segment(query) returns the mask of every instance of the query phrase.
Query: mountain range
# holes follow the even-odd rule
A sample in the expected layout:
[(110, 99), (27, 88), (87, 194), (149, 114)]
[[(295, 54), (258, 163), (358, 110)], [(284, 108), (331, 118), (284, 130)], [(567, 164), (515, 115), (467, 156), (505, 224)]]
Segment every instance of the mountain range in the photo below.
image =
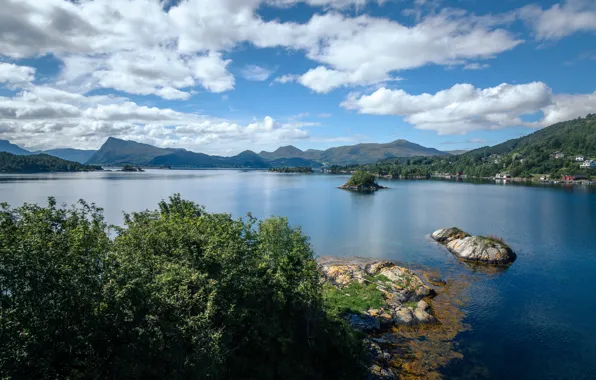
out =
[(317, 150), (311, 149), (304, 151), (292, 146), (281, 147), (273, 152), (262, 152), (258, 154), (252, 151), (247, 150), (237, 155), (229, 157), (210, 155), (173, 148), (161, 148), (146, 144), (109, 137), (99, 150), (82, 150), (70, 148), (31, 152), (21, 148), (5, 140), (0, 140), (0, 152), (4, 151), (18, 155), (26, 155), (43, 153), (63, 159), (75, 162), (109, 166), (117, 166), (128, 164), (143, 166), (162, 166), (184, 168), (259, 168), (304, 166), (309, 167), (319, 167), (324, 164), (333, 165), (342, 165), (372, 163), (382, 159), (397, 157), (432, 156), (449, 154), (432, 148), (428, 148), (405, 140), (398, 140), (385, 144), (369, 143), (336, 147), (325, 150)]
[(304, 151), (292, 146), (279, 147), (275, 152), (267, 152), (263, 151), (259, 153), (260, 156), (270, 160), (284, 158), (301, 158), (331, 165), (347, 165), (373, 163), (383, 159), (398, 157), (433, 156), (447, 155), (448, 153), (432, 148), (428, 148), (402, 139), (397, 140), (386, 144), (372, 143), (364, 143), (351, 146), (345, 146), (330, 148), (326, 150), (315, 150), (311, 149)]

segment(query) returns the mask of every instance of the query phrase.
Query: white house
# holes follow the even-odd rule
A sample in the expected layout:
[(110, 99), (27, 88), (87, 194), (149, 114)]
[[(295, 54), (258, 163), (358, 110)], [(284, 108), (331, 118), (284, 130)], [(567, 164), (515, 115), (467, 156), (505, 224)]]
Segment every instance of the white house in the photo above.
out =
[(587, 160), (580, 164), (580, 168), (587, 168), (591, 169), (596, 168), (596, 160)]
[(510, 179), (512, 178), (510, 174), (506, 173), (498, 173), (495, 175), (495, 179)]
[(585, 159), (584, 156), (576, 156), (575, 161), (580, 162), (584, 162)]
[(560, 159), (565, 157), (565, 154), (561, 152), (555, 152), (550, 156), (556, 159)]

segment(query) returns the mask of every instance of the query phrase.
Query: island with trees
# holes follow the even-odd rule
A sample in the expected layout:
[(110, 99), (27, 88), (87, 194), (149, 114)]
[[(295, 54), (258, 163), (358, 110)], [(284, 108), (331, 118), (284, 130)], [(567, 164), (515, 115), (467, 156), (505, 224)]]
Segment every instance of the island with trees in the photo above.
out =
[(5, 152), (0, 152), (0, 173), (37, 173), (60, 172), (81, 172), (98, 171), (103, 170), (101, 166), (93, 165), (87, 165), (72, 161), (69, 161), (45, 154), (27, 155), (17, 155)]
[(128, 165), (124, 165), (121, 169), (120, 171), (125, 172), (144, 172), (144, 170), (139, 166)]
[(381, 189), (386, 189), (386, 187), (382, 186), (377, 183), (377, 178), (372, 174), (368, 172), (359, 170), (352, 174), (351, 178), (343, 185), (338, 188), (342, 189), (356, 191), (368, 192), (372, 192)]
[(302, 173), (304, 174), (313, 173), (313, 171), (311, 167), (279, 167), (275, 168), (269, 168), (268, 170), (269, 172), (284, 173)]

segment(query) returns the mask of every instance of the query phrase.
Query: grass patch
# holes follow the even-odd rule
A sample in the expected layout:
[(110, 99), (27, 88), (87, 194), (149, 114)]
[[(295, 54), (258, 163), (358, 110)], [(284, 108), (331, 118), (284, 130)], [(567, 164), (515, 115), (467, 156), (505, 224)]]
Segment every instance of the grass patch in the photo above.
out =
[(323, 291), (323, 295), (326, 308), (333, 314), (338, 315), (349, 313), (356, 313), (360, 314), (372, 308), (375, 309), (381, 308), (385, 303), (383, 293), (377, 289), (375, 284), (353, 282), (344, 288), (340, 289), (330, 285), (325, 285)]
[(378, 274), (374, 276), (366, 276), (364, 277), (367, 281), (372, 282), (390, 283), (394, 282), (392, 281), (387, 277), (386, 276), (381, 274)]
[(403, 304), (403, 305), (409, 308), (416, 309), (417, 307), (417, 303), (419, 302), (414, 301), (410, 301)]
[(509, 248), (509, 247), (504, 241), (502, 237), (499, 237), (491, 235), (490, 236), (484, 237), (484, 238), (492, 243), (497, 244), (499, 244)]

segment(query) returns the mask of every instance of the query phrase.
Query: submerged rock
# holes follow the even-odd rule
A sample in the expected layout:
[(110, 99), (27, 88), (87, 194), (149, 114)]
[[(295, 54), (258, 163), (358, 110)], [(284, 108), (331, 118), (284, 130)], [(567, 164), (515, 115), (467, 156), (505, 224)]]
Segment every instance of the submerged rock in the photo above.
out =
[(481, 236), (471, 236), (465, 232), (457, 228), (449, 228), (435, 231), (430, 235), (433, 239), (446, 246), (446, 248), (458, 258), (465, 261), (470, 262), (497, 265), (508, 265), (514, 262), (517, 257), (510, 247), (506, 245), (503, 241), (499, 239)]

